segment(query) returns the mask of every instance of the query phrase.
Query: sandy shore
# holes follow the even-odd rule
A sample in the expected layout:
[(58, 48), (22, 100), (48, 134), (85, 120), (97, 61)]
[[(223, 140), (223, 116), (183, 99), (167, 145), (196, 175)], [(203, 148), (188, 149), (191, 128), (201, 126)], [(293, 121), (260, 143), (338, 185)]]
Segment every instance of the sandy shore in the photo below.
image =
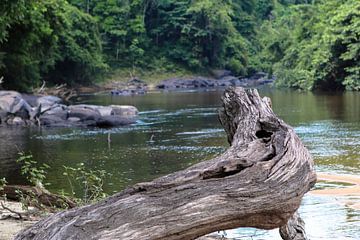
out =
[[(12, 213), (7, 210), (3, 209), (0, 205), (0, 239), (3, 240), (8, 240), (13, 239), (17, 232), (21, 231), (23, 229), (32, 225), (38, 221), (36, 220), (27, 221), (19, 220), (15, 220), (19, 216), (16, 214)], [(2, 201), (5, 207), (7, 207), (13, 210), (22, 214), (25, 214), (25, 211), (21, 209), (21, 204), (17, 202), (6, 201), (6, 202)]]
[[(314, 190), (309, 193), (314, 194), (320, 195), (335, 196), (355, 196), (359, 197), (360, 195), (360, 177), (355, 176), (351, 175), (337, 175), (325, 174), (319, 173), (321, 174), (317, 174), (318, 178), (318, 181), (322, 181), (337, 182), (343, 183), (352, 184), (352, 186), (339, 188), (333, 188), (318, 190)], [(354, 209), (360, 210), (360, 198), (358, 198), (354, 200), (347, 200), (343, 202), (345, 205)]]

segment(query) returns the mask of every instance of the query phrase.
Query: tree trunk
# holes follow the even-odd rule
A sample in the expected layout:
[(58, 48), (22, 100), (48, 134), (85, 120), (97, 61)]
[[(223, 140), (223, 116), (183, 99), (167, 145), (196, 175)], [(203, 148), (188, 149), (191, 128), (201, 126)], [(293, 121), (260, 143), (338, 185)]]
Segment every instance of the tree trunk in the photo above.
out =
[(219, 118), (226, 131), (230, 145), (227, 151), (211, 160), (202, 162), (187, 169), (156, 179), (151, 182), (137, 184), (98, 203), (58, 213), (43, 220), (17, 235), (15, 239), (120, 239), (125, 240), (154, 239), (165, 239), (169, 240), (192, 239), (220, 230), (242, 227), (253, 227), (263, 229), (274, 229), (285, 225), (298, 209), (303, 196), (316, 183), (316, 176), (311, 156), (291, 127), (278, 118), (273, 112), (268, 98), (262, 99), (256, 90), (245, 90), (241, 88), (229, 88), (222, 97), (223, 107), (219, 114)]

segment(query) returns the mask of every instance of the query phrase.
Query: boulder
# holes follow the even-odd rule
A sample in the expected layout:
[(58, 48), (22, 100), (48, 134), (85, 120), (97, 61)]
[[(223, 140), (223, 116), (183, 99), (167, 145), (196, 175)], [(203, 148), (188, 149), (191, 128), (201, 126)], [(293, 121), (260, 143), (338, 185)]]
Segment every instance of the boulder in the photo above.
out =
[[(108, 106), (94, 105), (88, 105), (82, 104), (84, 105), (78, 105), (76, 106), (82, 108), (91, 109), (93, 111), (97, 111), (102, 116), (106, 116), (115, 115), (115, 112), (114, 114), (112, 106)], [(71, 109), (74, 106), (70, 106)]]
[(18, 116), (24, 119), (29, 119), (31, 115), (32, 116), (35, 114), (32, 114), (33, 110), (29, 104), (23, 99), (20, 93), (13, 91), (0, 91), (0, 110), (12, 115), (17, 116)]
[(0, 109), (4, 111), (9, 113), (13, 113), (13, 107), (20, 102), (21, 98), (22, 100), (21, 94), (17, 93), (19, 92), (11, 91), (0, 91)]
[[(0, 91), (0, 124), (6, 123), (9, 125), (30, 125), (39, 124), (43, 126), (102, 126), (107, 127), (123, 125), (133, 123), (135, 122), (138, 111), (134, 106), (121, 106), (115, 105), (111, 106), (79, 105), (68, 106), (61, 104), (62, 100), (60, 98), (53, 96), (48, 96), (38, 97), (26, 94), (22, 95), (14, 91)], [(31, 106), (27, 101), (23, 99), (23, 97), (31, 102)]]
[(40, 106), (41, 104), (41, 111), (44, 112), (48, 110), (53, 106), (57, 104), (61, 104), (62, 102), (62, 101), (59, 97), (53, 96), (42, 96), (44, 97), (39, 97), (36, 101), (36, 106)]
[(52, 115), (56, 116), (64, 120), (66, 120), (68, 117), (68, 107), (65, 105), (60, 104), (56, 104), (52, 106), (46, 111), (42, 113), (43, 116)]
[(74, 105), (68, 107), (69, 111), (69, 117), (77, 117), (81, 119), (81, 121), (85, 121), (90, 120), (97, 121), (101, 116), (101, 115), (98, 109), (93, 106), (89, 105)]
[(113, 115), (117, 115), (131, 117), (136, 117), (138, 114), (138, 110), (137, 108), (133, 106), (121, 105), (111, 105), (110, 107), (112, 108), (113, 114)]
[(70, 117), (66, 120), (72, 123), (76, 123), (81, 121), (81, 119), (77, 117)]
[(107, 116), (114, 115), (113, 108), (109, 106), (98, 106), (97, 110), (98, 110), (101, 116)]
[(38, 105), (37, 101), (38, 101), (39, 96), (37, 96), (30, 94), (21, 94), (22, 98), (32, 107), (37, 107)]
[(14, 117), (14, 118), (8, 120), (8, 124), (11, 125), (21, 126), (25, 126), (26, 124), (26, 123), (22, 118), (18, 117)]

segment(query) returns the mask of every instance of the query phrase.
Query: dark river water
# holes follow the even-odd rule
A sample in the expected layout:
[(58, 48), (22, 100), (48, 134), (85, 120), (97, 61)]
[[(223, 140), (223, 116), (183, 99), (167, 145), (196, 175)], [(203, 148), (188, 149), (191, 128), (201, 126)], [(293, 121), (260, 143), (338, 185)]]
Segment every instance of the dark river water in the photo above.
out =
[[(48, 188), (53, 192), (70, 191), (69, 185), (63, 173), (65, 166), (75, 167), (80, 162), (90, 169), (104, 169), (112, 175), (106, 179), (105, 190), (110, 194), (135, 183), (149, 180), (187, 167), (202, 160), (209, 159), (223, 152), (228, 147), (225, 134), (217, 119), (217, 112), (221, 105), (220, 98), (222, 91), (189, 92), (151, 93), (143, 96), (125, 97), (103, 95), (93, 96), (84, 96), (76, 100), (79, 103), (106, 105), (113, 104), (128, 104), (136, 106), (140, 111), (139, 121), (132, 126), (109, 129), (86, 129), (62, 128), (48, 129), (10, 128), (0, 127), (0, 177), (6, 177), (10, 183), (24, 183), (24, 178), (20, 176), (19, 166), (15, 162), (19, 151), (30, 152), (39, 163), (46, 163), (51, 167), (48, 171), (46, 182), (51, 184)], [(261, 94), (271, 97), (274, 110), (281, 118), (294, 127), (300, 137), (313, 154), (318, 172), (360, 175), (360, 93), (352, 92), (332, 94), (319, 94), (280, 90), (260, 89)], [(307, 194), (304, 199), (300, 211), (307, 225), (306, 226), (310, 239), (360, 239), (360, 211), (349, 208), (343, 202), (350, 201), (360, 201), (360, 198), (321, 196)], [(281, 239), (277, 231), (263, 231), (252, 229), (237, 229), (226, 232), (227, 236), (242, 239)], [(332, 187), (340, 187), (337, 183), (328, 184), (318, 183), (317, 188)], [(111, 145), (107, 143), (109, 133), (111, 138)], [(81, 195), (80, 189), (76, 189), (77, 194)]]

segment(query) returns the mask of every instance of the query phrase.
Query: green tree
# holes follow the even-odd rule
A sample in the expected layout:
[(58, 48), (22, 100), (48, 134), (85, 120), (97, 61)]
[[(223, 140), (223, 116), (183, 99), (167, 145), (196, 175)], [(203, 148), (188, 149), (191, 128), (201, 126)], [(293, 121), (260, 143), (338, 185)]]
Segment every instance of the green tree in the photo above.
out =
[(344, 0), (340, 1), (330, 0), (328, 1), (321, 1), (315, 4), (301, 4), (294, 6), (287, 7), (277, 11), (276, 19), (263, 22), (262, 26), (263, 34), (259, 36), (263, 45), (262, 56), (269, 67), (273, 69), (278, 79), (277, 84), (281, 86), (304, 89), (340, 89), (359, 90), (359, 19), (360, 2), (355, 0)]
[[(14, 21), (10, 21), (6, 28), (0, 43), (0, 50), (3, 54), (3, 64), (4, 86), (13, 89), (26, 90), (32, 87), (39, 85), (41, 80), (47, 80), (50, 82), (79, 82), (89, 81), (90, 77), (88, 73), (94, 73), (105, 67), (101, 57), (101, 48), (95, 22), (90, 15), (87, 15), (70, 5), (64, 0), (46, 0), (42, 1), (18, 1), (15, 3), (8, 1), (2, 2), (1, 5), (4, 16), (18, 15)], [(66, 71), (62, 68), (66, 62), (70, 62), (66, 67)], [(76, 71), (68, 67), (76, 68)], [(67, 75), (67, 71), (73, 72)], [(75, 71), (78, 75), (74, 75)]]

